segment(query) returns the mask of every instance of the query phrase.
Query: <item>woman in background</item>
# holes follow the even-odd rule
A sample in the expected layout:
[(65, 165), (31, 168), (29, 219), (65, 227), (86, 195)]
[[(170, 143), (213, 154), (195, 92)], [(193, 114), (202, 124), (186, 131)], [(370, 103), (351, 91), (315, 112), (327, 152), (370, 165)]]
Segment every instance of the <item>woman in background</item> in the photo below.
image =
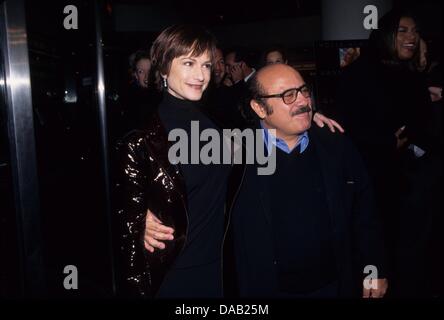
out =
[(420, 37), (416, 20), (411, 14), (393, 11), (381, 18), (378, 29), (373, 31), (369, 39), (369, 47), (362, 50), (361, 57), (345, 69), (339, 82), (337, 105), (341, 112), (340, 118), (360, 151), (367, 165), (375, 187), (375, 194), (385, 231), (385, 236), (391, 263), (391, 273), (388, 277), (392, 284), (389, 294), (393, 296), (428, 296), (431, 280), (427, 262), (430, 257), (427, 252), (430, 238), (431, 214), (429, 204), (433, 201), (434, 175), (441, 175), (435, 163), (436, 139), (430, 131), (431, 102), (425, 85), (416, 70), (416, 62), (418, 58)]
[(286, 51), (283, 47), (279, 46), (274, 46), (269, 48), (262, 53), (261, 62), (261, 63), (264, 67), (266, 65), (279, 63), (288, 64), (287, 52)]

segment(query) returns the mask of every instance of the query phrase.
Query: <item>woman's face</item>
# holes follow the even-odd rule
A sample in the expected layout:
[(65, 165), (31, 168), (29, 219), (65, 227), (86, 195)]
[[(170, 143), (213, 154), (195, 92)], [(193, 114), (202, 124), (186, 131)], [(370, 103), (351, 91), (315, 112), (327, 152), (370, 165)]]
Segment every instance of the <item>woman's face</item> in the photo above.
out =
[(400, 60), (407, 60), (412, 59), (418, 47), (419, 35), (416, 28), (416, 23), (412, 18), (408, 17), (402, 17), (400, 20), (396, 36), (396, 43), (395, 41), (397, 55)]
[(278, 51), (271, 51), (273, 52), (269, 52), (266, 57), (266, 63), (267, 65), (279, 63), (286, 63), (286, 61), (284, 61), (282, 54)]
[(210, 54), (208, 51), (197, 57), (192, 57), (191, 53), (187, 55), (181, 56), (173, 59), (169, 73), (166, 77), (168, 86), (168, 92), (177, 98), (185, 100), (197, 101), (201, 99), (203, 93), (207, 87), (211, 76), (211, 59)]

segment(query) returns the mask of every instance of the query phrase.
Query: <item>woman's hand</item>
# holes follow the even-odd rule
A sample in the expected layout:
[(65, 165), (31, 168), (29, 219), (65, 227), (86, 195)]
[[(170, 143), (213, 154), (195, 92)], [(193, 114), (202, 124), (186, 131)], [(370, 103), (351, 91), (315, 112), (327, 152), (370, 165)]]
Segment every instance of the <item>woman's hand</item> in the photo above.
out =
[(334, 120), (326, 117), (318, 112), (316, 112), (313, 117), (313, 121), (320, 127), (322, 128), (326, 124), (332, 132), (335, 132), (335, 128), (336, 128), (342, 133), (344, 133), (344, 130), (341, 125)]
[(434, 102), (438, 101), (442, 99), (442, 87), (430, 86), (428, 88), (432, 102)]
[(144, 243), (145, 247), (149, 252), (153, 253), (156, 248), (161, 249), (165, 249), (165, 243), (162, 241), (169, 240), (174, 240), (173, 232), (174, 234), (174, 229), (170, 227), (164, 226), (160, 220), (148, 209), (146, 217), (146, 225), (144, 237)]
[(401, 136), (405, 129), (405, 126), (402, 127), (396, 131), (395, 135), (397, 140), (397, 149), (403, 148), (406, 143), (407, 143), (408, 139), (407, 137), (402, 138)]

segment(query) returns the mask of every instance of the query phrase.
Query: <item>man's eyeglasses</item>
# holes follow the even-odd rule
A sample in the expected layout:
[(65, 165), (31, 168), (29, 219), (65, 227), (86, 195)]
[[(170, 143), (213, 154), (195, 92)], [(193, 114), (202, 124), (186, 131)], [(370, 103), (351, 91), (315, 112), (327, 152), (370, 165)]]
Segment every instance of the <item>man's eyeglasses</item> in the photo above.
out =
[(305, 84), (297, 88), (293, 88), (285, 90), (283, 93), (279, 94), (268, 95), (258, 96), (258, 98), (282, 98), (283, 102), (288, 105), (293, 103), (297, 98), (299, 92), (301, 93), (303, 97), (308, 98), (311, 96), (311, 91), (309, 87)]

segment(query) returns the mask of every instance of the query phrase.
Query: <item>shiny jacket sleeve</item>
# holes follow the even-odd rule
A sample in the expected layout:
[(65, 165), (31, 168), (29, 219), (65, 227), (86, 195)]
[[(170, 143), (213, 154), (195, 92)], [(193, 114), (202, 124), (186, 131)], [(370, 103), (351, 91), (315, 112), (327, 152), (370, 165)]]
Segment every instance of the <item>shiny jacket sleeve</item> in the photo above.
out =
[(148, 154), (143, 135), (133, 133), (118, 143), (117, 147), (118, 155), (117, 193), (118, 201), (117, 219), (119, 226), (119, 242), (120, 264), (123, 277), (123, 290), (126, 295), (140, 297), (151, 296), (150, 287), (150, 272), (146, 257), (147, 252), (144, 246), (144, 242), (145, 220), (148, 207), (148, 193), (150, 177), (148, 162), (146, 160)]

